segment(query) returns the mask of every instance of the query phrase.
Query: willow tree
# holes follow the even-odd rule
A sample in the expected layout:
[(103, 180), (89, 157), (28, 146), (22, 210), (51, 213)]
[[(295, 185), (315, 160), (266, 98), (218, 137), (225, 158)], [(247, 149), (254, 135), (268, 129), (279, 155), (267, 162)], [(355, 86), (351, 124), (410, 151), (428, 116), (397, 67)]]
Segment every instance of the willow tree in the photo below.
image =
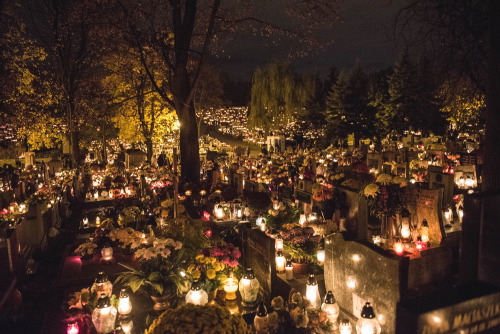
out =
[[(335, 22), (338, 15), (336, 1), (326, 0), (286, 0), (277, 9), (283, 11), (281, 15), (274, 13), (272, 17), (259, 10), (262, 5), (261, 1), (253, 0), (241, 1), (203, 0), (170, 0), (166, 1), (148, 0), (109, 0), (121, 8), (123, 15), (124, 38), (137, 48), (141, 55), (141, 61), (155, 90), (160, 96), (163, 102), (169, 105), (176, 111), (180, 124), (181, 175), (187, 181), (198, 183), (200, 174), (198, 133), (197, 122), (193, 98), (207, 54), (223, 53), (222, 42), (229, 39), (247, 38), (244, 32), (250, 31), (267, 36), (271, 35), (275, 32), (291, 38), (309, 43), (311, 49), (313, 31)], [(168, 78), (167, 85), (162, 85), (150, 70), (151, 60), (148, 56), (147, 50), (153, 50), (162, 61), (164, 77)], [(287, 21), (282, 18), (290, 15), (294, 18)], [(119, 17), (108, 17), (118, 23)], [(325, 44), (323, 40), (318, 45)], [(300, 51), (309, 49), (305, 47)]]
[(293, 121), (305, 112), (305, 108), (310, 99), (316, 92), (315, 82), (309, 78), (303, 78), (292, 72), (290, 68), (282, 63), (272, 63), (266, 67), (257, 69), (253, 75), (252, 82), (250, 112), (248, 120), (249, 126), (254, 129), (258, 128), (263, 129), (266, 133), (279, 128)]

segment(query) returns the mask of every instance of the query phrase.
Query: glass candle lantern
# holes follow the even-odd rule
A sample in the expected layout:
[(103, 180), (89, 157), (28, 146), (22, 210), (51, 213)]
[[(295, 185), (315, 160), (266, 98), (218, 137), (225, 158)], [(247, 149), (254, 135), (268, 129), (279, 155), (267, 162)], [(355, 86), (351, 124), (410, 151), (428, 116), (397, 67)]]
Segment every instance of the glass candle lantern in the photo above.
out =
[(337, 321), (339, 314), (340, 311), (339, 306), (336, 302), (335, 298), (332, 292), (333, 291), (328, 291), (325, 297), (322, 305), (321, 308), (322, 311), (325, 312), (328, 319), (332, 324), (333, 330), (337, 329)]
[(97, 216), (96, 217), (95, 223), (96, 227), (100, 227), (100, 218), (101, 217)]
[(289, 280), (293, 280), (294, 277), (293, 272), (293, 267), (292, 262), (291, 260), (287, 260), (285, 265), (286, 279)]
[(130, 297), (126, 289), (122, 289), (120, 292), (119, 300), (118, 311), (121, 316), (126, 316), (130, 314), (132, 309), (132, 305), (130, 299)]
[(254, 305), (257, 299), (258, 294), (260, 285), (253, 272), (251, 268), (246, 268), (245, 273), (243, 277), (239, 283), (239, 289), (241, 296), (243, 305), (248, 307)]
[(410, 242), (412, 239), (412, 232), (411, 217), (410, 213), (407, 209), (403, 209), (401, 212), (400, 217), (400, 235), (403, 241), (406, 242)]
[(300, 214), (299, 223), (302, 226), (304, 226), (306, 222), (306, 215), (304, 214)]
[(94, 199), (97, 200), (98, 200), (99, 197), (99, 193), (96, 191), (94, 194)]
[(258, 307), (256, 315), (254, 319), (254, 324), (255, 330), (259, 333), (267, 333), (269, 325), (269, 322), (267, 309), (265, 305), (261, 302)]
[(231, 301), (237, 299), (236, 292), (238, 289), (238, 279), (233, 275), (235, 274), (231, 271), (230, 271), (228, 276), (224, 282), (224, 290), (226, 294), (225, 299)]
[(421, 227), (421, 237), (422, 241), (426, 243), (429, 242), (429, 227), (428, 223), (426, 219), (425, 218), (422, 222)]
[(352, 332), (352, 327), (349, 321), (350, 320), (344, 319), (343, 318), (340, 322), (339, 326), (340, 334), (351, 334)]
[(394, 250), (397, 255), (403, 255), (404, 253), (404, 247), (403, 243), (399, 240), (398, 240), (394, 243), (393, 248)]
[(115, 330), (115, 323), (117, 312), (116, 308), (111, 304), (110, 298), (104, 295), (101, 295), (97, 302), (97, 305), (92, 314), (92, 321), (96, 330), (98, 334), (105, 333), (109, 333)]
[(285, 258), (282, 250), (278, 250), (276, 256), (276, 269), (278, 273), (284, 273), (285, 271), (285, 266), (286, 260)]
[(357, 320), (356, 327), (357, 334), (381, 334), (381, 329), (380, 325), (377, 320), (373, 308), (368, 301), (363, 308), (361, 313), (361, 317)]
[(88, 228), (89, 226), (89, 221), (87, 217), (84, 217), (82, 221), (82, 224), (83, 228)]
[(307, 280), (306, 287), (306, 298), (309, 302), (309, 308), (312, 309), (319, 309), (321, 306), (321, 301), (319, 293), (318, 284), (318, 283), (314, 275), (315, 274), (310, 274)]
[(109, 280), (107, 276), (104, 272), (99, 272), (97, 276), (96, 277), (95, 281), (91, 288), (91, 290), (96, 292), (98, 296), (99, 295), (103, 295), (103, 294), (107, 297), (111, 297), (112, 291), (112, 284)]
[(260, 216), (256, 219), (256, 224), (257, 228), (261, 229), (262, 231), (262, 227), (260, 226), (264, 225), (265, 227), (265, 218)]
[(220, 203), (214, 207), (214, 214), (217, 220), (222, 220), (224, 216), (224, 212), (223, 205)]
[(465, 186), (468, 188), (473, 188), (475, 183), (473, 178), (472, 177), (468, 175), (465, 180)]
[(276, 250), (282, 250), (283, 248), (283, 240), (282, 238), (278, 236), (275, 240), (275, 244)]
[(106, 243), (104, 247), (102, 248), (101, 253), (102, 260), (107, 261), (111, 261), (113, 258), (113, 249), (110, 245)]
[(79, 326), (77, 322), (73, 322), (75, 323), (68, 323), (67, 328), (67, 334), (78, 334), (79, 332)]
[(124, 318), (120, 320), (120, 325), (123, 333), (126, 334), (132, 333), (133, 327), (133, 321), (129, 318)]
[(452, 223), (453, 221), (453, 212), (450, 206), (448, 206), (444, 211), (444, 215), (447, 222)]
[(192, 285), (190, 290), (186, 295), (186, 303), (188, 303), (196, 305), (204, 305), (208, 303), (208, 294), (201, 287), (201, 283), (197, 280), (195, 280)]
[(316, 256), (317, 255), (318, 264), (321, 266), (325, 265), (324, 264), (325, 258), (325, 250), (323, 249), (319, 249), (318, 248)]

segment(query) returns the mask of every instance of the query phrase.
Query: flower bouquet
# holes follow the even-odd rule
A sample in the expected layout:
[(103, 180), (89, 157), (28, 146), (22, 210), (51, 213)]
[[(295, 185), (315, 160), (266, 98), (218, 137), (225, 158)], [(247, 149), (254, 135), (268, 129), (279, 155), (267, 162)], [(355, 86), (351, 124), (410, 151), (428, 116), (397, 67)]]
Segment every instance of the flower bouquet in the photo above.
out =
[(84, 243), (80, 244), (75, 250), (74, 253), (80, 256), (82, 261), (83, 260), (88, 260), (92, 259), (96, 248), (97, 248), (97, 244), (90, 240), (89, 240)]
[(268, 210), (268, 214), (265, 215), (265, 221), (268, 229), (282, 229), (283, 225), (295, 222), (299, 220), (300, 210), (296, 207), (294, 203), (288, 202), (279, 202), (279, 208), (277, 209), (272, 208)]

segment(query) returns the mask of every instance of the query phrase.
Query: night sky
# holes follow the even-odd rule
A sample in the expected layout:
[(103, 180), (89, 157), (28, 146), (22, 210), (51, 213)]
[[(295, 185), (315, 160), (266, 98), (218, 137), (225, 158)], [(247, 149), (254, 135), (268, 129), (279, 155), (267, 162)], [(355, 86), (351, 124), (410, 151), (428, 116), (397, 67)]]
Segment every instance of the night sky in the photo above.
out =
[[(330, 67), (335, 66), (342, 69), (350, 68), (358, 58), (366, 69), (373, 70), (386, 68), (392, 65), (400, 47), (395, 44), (393, 36), (393, 22), (396, 14), (403, 4), (403, 0), (345, 0), (340, 2), (342, 16), (339, 22), (330, 30), (321, 33), (329, 39), (335, 42), (320, 53), (311, 52), (306, 58), (294, 59), (292, 65), (296, 71), (304, 73), (318, 72), (325, 77)], [(289, 48), (304, 47), (292, 42), (280, 42), (278, 46), (270, 47), (266, 40), (248, 35), (236, 39), (225, 48), (225, 54), (231, 56), (218, 58), (216, 62), (221, 69), (237, 80), (250, 80), (253, 71), (257, 66), (264, 65), (274, 60), (285, 59)], [(276, 2), (271, 1), (260, 10), (270, 13), (280, 12), (272, 9)]]

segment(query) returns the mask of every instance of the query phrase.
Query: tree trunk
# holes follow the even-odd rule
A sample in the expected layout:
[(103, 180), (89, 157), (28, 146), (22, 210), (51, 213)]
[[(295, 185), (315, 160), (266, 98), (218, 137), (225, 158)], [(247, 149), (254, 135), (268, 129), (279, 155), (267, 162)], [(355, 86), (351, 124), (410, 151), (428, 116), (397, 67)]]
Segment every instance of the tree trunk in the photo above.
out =
[(489, 43), (488, 66), (488, 78), (486, 118), (485, 138), (484, 147), (484, 165), (482, 175), (482, 191), (500, 190), (500, 148), (500, 122), (500, 38), (500, 1), (496, 0), (489, 0)]
[(153, 150), (153, 143), (151, 138), (147, 138), (145, 142), (146, 142), (146, 150), (147, 162), (150, 163), (151, 163), (151, 161)]
[(179, 114), (180, 128), (180, 145), (181, 167), (181, 176), (186, 182), (199, 183), (200, 171), (199, 145), (198, 140), (198, 128), (196, 120), (196, 116), (193, 103), (186, 107), (177, 106), (183, 111)]
[[(106, 148), (106, 139), (104, 133), (103, 135), (102, 146), (102, 150), (103, 162), (106, 166), (107, 163), (107, 159)], [(104, 129), (103, 130), (104, 132)]]

